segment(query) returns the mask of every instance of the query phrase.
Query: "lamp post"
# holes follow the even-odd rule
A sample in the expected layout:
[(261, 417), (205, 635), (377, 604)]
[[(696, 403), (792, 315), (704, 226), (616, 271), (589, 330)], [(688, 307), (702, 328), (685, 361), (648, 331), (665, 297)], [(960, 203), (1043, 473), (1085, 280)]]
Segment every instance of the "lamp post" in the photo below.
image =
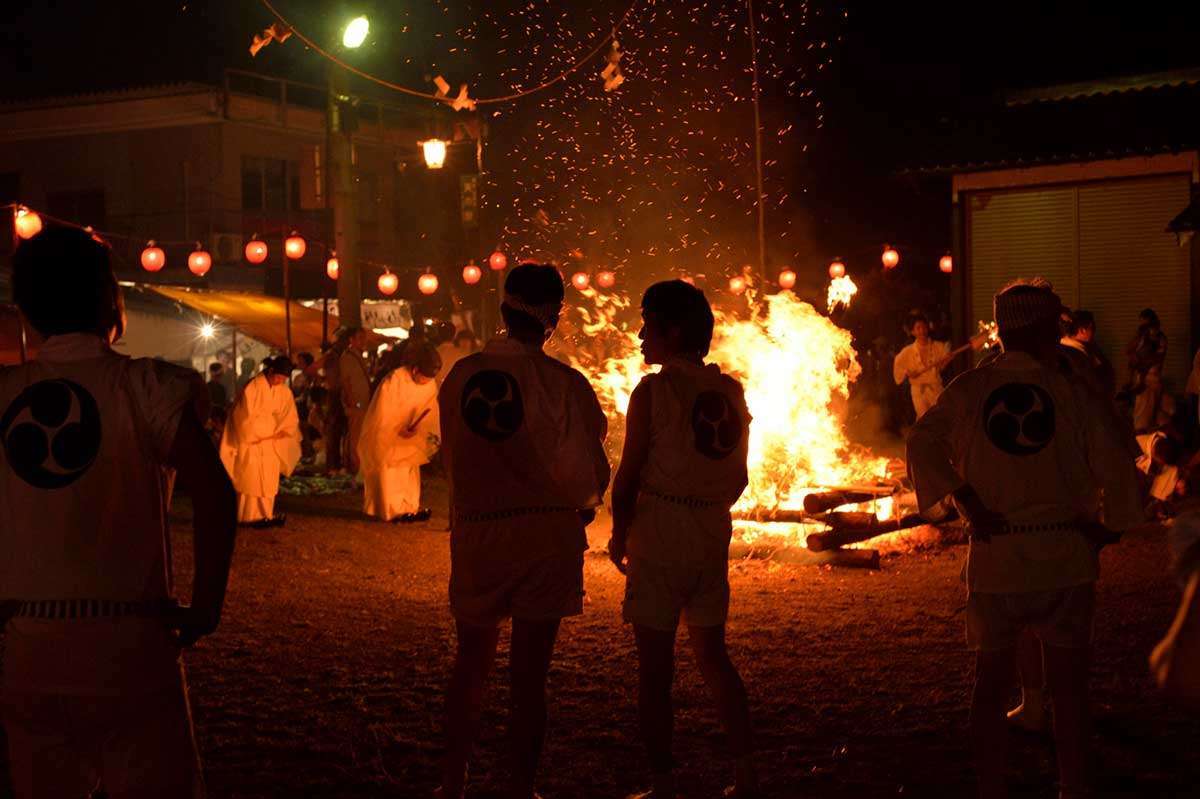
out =
[[(327, 66), (328, 91), (326, 117), (327, 126), (326, 157), (327, 168), (326, 195), (332, 207), (334, 248), (338, 254), (339, 272), (337, 287), (339, 322), (343, 327), (361, 327), (361, 298), (362, 294), (356, 246), (357, 223), (355, 211), (352, 172), (352, 134), (356, 125), (349, 112), (349, 103), (345, 100), (347, 89), (346, 75), (331, 61)], [(342, 45), (350, 50), (361, 46), (369, 32), (369, 21), (364, 17), (357, 17), (349, 22), (343, 31)]]

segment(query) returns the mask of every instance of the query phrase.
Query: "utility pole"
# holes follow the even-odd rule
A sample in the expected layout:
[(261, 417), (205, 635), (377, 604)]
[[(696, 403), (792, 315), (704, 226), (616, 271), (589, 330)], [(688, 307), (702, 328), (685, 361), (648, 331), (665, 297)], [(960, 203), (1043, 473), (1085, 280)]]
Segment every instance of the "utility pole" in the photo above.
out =
[(326, 162), (327, 166), (326, 195), (332, 208), (334, 248), (337, 254), (339, 268), (337, 286), (339, 324), (344, 327), (360, 327), (362, 293), (360, 272), (356, 249), (357, 224), (353, 175), (353, 155), (352, 134), (357, 125), (356, 120), (346, 118), (354, 113), (343, 113), (349, 108), (346, 75), (337, 65), (327, 62), (328, 89)]
[(758, 255), (758, 274), (760, 291), (766, 287), (766, 248), (762, 145), (760, 107), (760, 93), (759, 72), (757, 56), (757, 36), (753, 0), (747, 0), (747, 7), (751, 53), (753, 82), (752, 89), (754, 130), (756, 189)]

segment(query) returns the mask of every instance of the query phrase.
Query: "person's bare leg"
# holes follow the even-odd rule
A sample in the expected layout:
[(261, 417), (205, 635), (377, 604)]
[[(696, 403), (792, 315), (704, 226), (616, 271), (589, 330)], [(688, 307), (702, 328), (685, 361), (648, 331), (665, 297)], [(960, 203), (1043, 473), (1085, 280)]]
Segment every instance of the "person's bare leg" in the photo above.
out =
[(476, 627), (458, 622), (457, 627), (458, 644), (456, 658), (445, 701), (446, 727), (446, 749), (443, 764), (442, 796), (448, 799), (459, 799), (463, 793), (466, 767), (479, 724), (485, 685), (495, 659), (499, 630), (493, 627)]
[(1040, 732), (1046, 727), (1044, 693), (1045, 679), (1041, 641), (1030, 631), (1026, 630), (1020, 636), (1017, 646), (1017, 660), (1021, 686), (1022, 700), (1020, 705), (1007, 713), (1009, 721), (1027, 730)]
[(753, 749), (751, 722), (746, 690), (740, 675), (728, 656), (725, 641), (725, 625), (707, 627), (689, 626), (689, 641), (705, 682), (713, 697), (721, 724), (726, 732), (731, 752), (736, 759), (735, 784), (735, 796), (751, 796), (758, 792), (757, 774), (752, 761)]
[(514, 619), (510, 660), (510, 705), (511, 799), (530, 799), (533, 795), (536, 772), (543, 745), (547, 720), (545, 691), (546, 681), (559, 627), (559, 620), (543, 621), (525, 621)]
[(675, 799), (672, 749), (673, 727), (673, 710), (671, 694), (673, 685), (675, 632), (658, 630), (635, 624), (634, 628), (639, 662), (638, 706), (640, 729), (653, 776), (652, 788), (655, 799)]
[(1090, 648), (1071, 649), (1059, 647), (1045, 646), (1045, 664), (1054, 714), (1054, 730), (1062, 795), (1068, 797), (1085, 795), (1090, 785), (1089, 762), (1090, 716), (1088, 679), (1090, 660)]
[(997, 651), (977, 653), (975, 683), (973, 691), (970, 721), (970, 729), (979, 781), (979, 796), (983, 799), (997, 799), (1007, 796), (1004, 777), (1008, 731), (1005, 712), (1015, 676), (1016, 648)]

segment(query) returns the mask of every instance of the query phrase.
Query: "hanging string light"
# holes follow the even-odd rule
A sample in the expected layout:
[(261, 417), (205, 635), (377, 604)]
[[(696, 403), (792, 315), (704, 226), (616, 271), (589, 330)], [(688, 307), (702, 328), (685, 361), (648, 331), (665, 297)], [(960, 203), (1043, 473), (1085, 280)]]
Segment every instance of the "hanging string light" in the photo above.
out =
[(606, 289), (612, 288), (615, 284), (616, 277), (614, 272), (607, 270), (598, 273), (596, 279), (597, 285)]
[(747, 283), (745, 278), (740, 276), (734, 276), (729, 281), (729, 290), (736, 295), (740, 295), (747, 289)]
[(590, 279), (587, 273), (583, 272), (577, 272), (572, 275), (571, 281), (573, 286), (580, 291), (587, 289), (590, 283)]
[(37, 235), (43, 229), (43, 223), (41, 217), (36, 213), (23, 206), (18, 206), (15, 211), (14, 224), (17, 235), (22, 239), (27, 240)]
[(488, 260), (489, 266), (493, 271), (500, 271), (506, 268), (508, 261), (506, 255), (498, 249), (490, 255)]
[(339, 263), (335, 251), (327, 261), (326, 266), (326, 273), (329, 278), (333, 280), (337, 280), (339, 275)]
[(889, 245), (885, 245), (881, 258), (884, 268), (890, 270), (898, 266), (900, 259), (900, 255), (897, 250)]
[(436, 275), (427, 272), (418, 278), (418, 288), (421, 293), (428, 296), (433, 294), (437, 291), (439, 284), (439, 280)]
[(197, 242), (195, 251), (190, 254), (188, 260), (188, 268), (194, 275), (202, 277), (210, 270), (212, 262), (210, 254), (202, 248), (199, 242)]
[(846, 268), (844, 263), (839, 258), (835, 258), (830, 264), (828, 269), (828, 273), (831, 279), (837, 279), (845, 276), (846, 272)]
[(953, 259), (951, 253), (946, 253), (939, 261), (939, 268), (942, 273), (949, 274), (953, 272)]
[(794, 287), (797, 279), (797, 274), (792, 270), (786, 269), (781, 271), (778, 278), (778, 284), (782, 289), (789, 290)]
[(265, 242), (257, 239), (257, 234), (245, 245), (244, 252), (247, 261), (256, 265), (261, 264), (267, 259), (268, 253), (268, 248)]
[(463, 268), (462, 273), (462, 277), (465, 284), (472, 285), (477, 284), (482, 277), (482, 270), (472, 262)]
[(377, 285), (380, 292), (389, 297), (397, 291), (399, 284), (399, 280), (397, 276), (385, 268), (385, 272), (378, 278)]
[(284, 242), (285, 253), (287, 257), (293, 260), (297, 260), (303, 257), (307, 248), (307, 244), (304, 238), (299, 235), (295, 230), (291, 234)]
[(165, 254), (163, 250), (157, 246), (154, 240), (150, 240), (147, 245), (143, 250), (140, 258), (142, 267), (149, 272), (157, 272), (161, 270), (165, 264)]

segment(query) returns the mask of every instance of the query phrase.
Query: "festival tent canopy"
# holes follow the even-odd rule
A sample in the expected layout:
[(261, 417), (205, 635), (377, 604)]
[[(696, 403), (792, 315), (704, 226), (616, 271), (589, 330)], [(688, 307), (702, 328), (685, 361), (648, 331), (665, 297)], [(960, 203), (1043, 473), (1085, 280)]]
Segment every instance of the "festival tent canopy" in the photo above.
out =
[[(281, 351), (286, 348), (285, 301), (279, 298), (241, 292), (196, 290), (163, 286), (146, 286), (151, 290), (171, 300), (178, 302), (204, 314), (222, 319), (247, 335)], [(319, 351), (322, 344), (323, 322), (321, 311), (308, 308), (293, 301), (290, 308), (292, 351)], [(330, 320), (330, 335), (337, 328), (337, 321), (335, 317)]]

